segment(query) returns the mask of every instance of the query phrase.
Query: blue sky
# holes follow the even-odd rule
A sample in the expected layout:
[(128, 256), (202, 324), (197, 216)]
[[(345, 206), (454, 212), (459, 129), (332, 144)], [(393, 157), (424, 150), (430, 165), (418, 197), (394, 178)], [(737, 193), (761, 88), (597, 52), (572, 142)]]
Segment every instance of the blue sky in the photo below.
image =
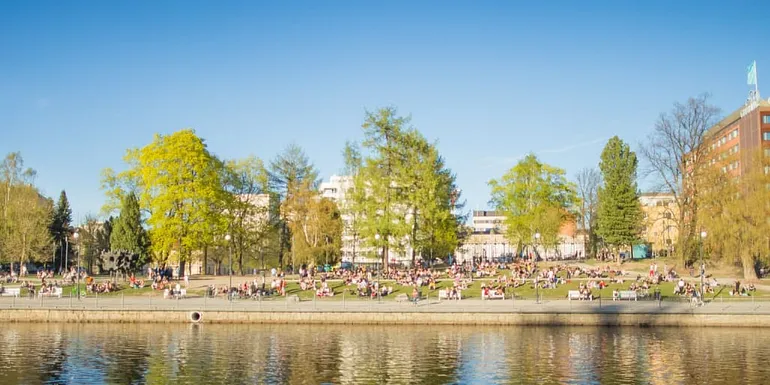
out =
[(345, 141), (360, 139), (364, 110), (393, 105), (413, 118), (412, 124), (437, 143), (458, 178), (469, 208), (487, 208), (489, 179), (498, 177), (525, 153), (534, 152), (546, 162), (566, 169), (570, 177), (582, 168), (596, 166), (604, 141), (616, 134), (636, 147), (650, 131), (658, 115), (674, 103), (703, 92), (713, 93), (712, 101), (727, 113), (741, 106), (747, 94), (745, 67), (757, 59), (760, 91), (765, 78), (770, 83), (770, 1), (554, 1), (544, 2), (360, 1), (261, 2), (165, 1), (4, 1), (0, 3), (0, 154), (21, 150), (27, 165), (38, 170), (37, 184), (52, 197), (66, 188), (77, 219), (100, 210), (104, 194), (99, 190), (100, 171), (106, 167), (121, 169), (124, 150), (149, 143), (154, 135), (192, 126), (220, 158), (237, 158), (252, 154), (270, 160), (291, 141), (302, 146), (326, 178), (342, 169), (341, 149)]

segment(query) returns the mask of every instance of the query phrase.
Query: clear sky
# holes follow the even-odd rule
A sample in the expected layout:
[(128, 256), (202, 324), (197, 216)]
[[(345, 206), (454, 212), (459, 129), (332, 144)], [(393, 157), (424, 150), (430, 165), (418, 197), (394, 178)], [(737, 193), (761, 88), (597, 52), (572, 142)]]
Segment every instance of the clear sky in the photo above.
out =
[(435, 141), (456, 174), (469, 208), (487, 208), (489, 179), (498, 177), (524, 154), (534, 152), (546, 162), (566, 169), (571, 178), (583, 167), (596, 166), (604, 141), (616, 134), (636, 147), (651, 129), (659, 113), (668, 110), (674, 102), (704, 92), (713, 93), (713, 102), (728, 113), (738, 108), (747, 97), (746, 66), (757, 59), (759, 86), (767, 82), (765, 98), (770, 97), (770, 1), (477, 1), (307, 1), (31, 1), (9, 0), (0, 2), (0, 154), (21, 150), (27, 165), (38, 170), (37, 184), (51, 197), (66, 189), (78, 221), (87, 213), (98, 213), (104, 199), (99, 182), (102, 168), (122, 169), (125, 149), (148, 144), (154, 135), (192, 126), (207, 142), (211, 151), (226, 159), (254, 155), (270, 160), (291, 141), (302, 146), (326, 178), (342, 169), (341, 148), (347, 139), (360, 139), (364, 110), (393, 105), (413, 117), (412, 124)]

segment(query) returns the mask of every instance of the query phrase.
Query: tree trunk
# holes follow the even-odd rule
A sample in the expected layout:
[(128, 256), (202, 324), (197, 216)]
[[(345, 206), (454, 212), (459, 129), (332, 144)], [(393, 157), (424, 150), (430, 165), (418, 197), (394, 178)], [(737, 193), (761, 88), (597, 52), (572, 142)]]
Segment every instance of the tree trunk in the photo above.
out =
[(179, 267), (179, 276), (177, 277), (182, 278), (185, 274), (185, 260), (182, 258), (180, 258)]
[(242, 250), (239, 250), (238, 253), (238, 275), (242, 276), (243, 274), (243, 254)]
[(387, 272), (389, 267), (388, 266), (388, 258), (387, 260), (388, 252), (388, 245), (386, 244), (387, 245), (383, 246), (383, 251), (382, 255), (383, 265), (384, 271)]
[(205, 275), (207, 274), (208, 251), (208, 245), (205, 245), (203, 251), (203, 266), (202, 270), (203, 270), (202, 274)]
[(748, 254), (741, 255), (741, 260), (743, 268), (743, 272), (744, 280), (748, 282), (752, 282), (758, 280), (757, 274), (755, 268), (755, 259), (752, 255)]

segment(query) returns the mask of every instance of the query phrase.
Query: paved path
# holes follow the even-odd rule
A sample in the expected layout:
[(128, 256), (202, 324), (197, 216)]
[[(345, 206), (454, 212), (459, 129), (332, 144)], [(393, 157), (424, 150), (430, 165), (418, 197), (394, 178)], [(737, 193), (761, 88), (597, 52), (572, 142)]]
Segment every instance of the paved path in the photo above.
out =
[(392, 300), (342, 300), (338, 298), (295, 302), (280, 298), (261, 301), (249, 300), (238, 300), (230, 302), (222, 298), (190, 298), (178, 300), (164, 299), (158, 296), (148, 297), (102, 297), (98, 299), (91, 297), (79, 300), (67, 298), (51, 298), (37, 299), (0, 297), (0, 309), (20, 308), (25, 309), (41, 309), (148, 310), (176, 310), (193, 311), (217, 310), (279, 312), (418, 312), (461, 313), (591, 313), (613, 314), (628, 313), (659, 314), (770, 314), (770, 302), (753, 301), (749, 299), (733, 299), (708, 303), (703, 306), (697, 307), (686, 302), (664, 301), (660, 303), (656, 301), (587, 301), (545, 300), (540, 303), (530, 300), (487, 300), (437, 301), (432, 299), (420, 302), (416, 305), (409, 303), (399, 303)]

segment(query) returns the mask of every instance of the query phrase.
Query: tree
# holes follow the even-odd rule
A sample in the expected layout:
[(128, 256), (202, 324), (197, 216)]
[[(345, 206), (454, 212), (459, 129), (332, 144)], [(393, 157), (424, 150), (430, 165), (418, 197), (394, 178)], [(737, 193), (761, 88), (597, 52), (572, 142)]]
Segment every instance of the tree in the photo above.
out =
[(12, 152), (7, 155), (0, 164), (0, 187), (2, 188), (3, 198), (0, 202), (2, 206), (2, 216), (3, 220), (0, 224), (0, 260), (9, 259), (12, 251), (8, 244), (11, 230), (10, 224), (9, 211), (13, 205), (12, 200), (16, 191), (15, 187), (25, 184), (32, 185), (37, 172), (30, 168), (24, 168), (24, 162), (20, 152)]
[(647, 163), (645, 174), (654, 176), (658, 183), (656, 190), (673, 194), (678, 216), (674, 222), (678, 232), (677, 244), (675, 252), (680, 260), (687, 263), (696, 255), (698, 238), (697, 224), (699, 220), (698, 206), (700, 187), (698, 183), (699, 175), (707, 164), (705, 153), (704, 138), (710, 128), (717, 126), (721, 109), (709, 104), (709, 94), (703, 94), (697, 97), (688, 99), (686, 103), (676, 103), (670, 112), (661, 114), (645, 145), (641, 147), (640, 153)]
[(747, 171), (742, 176), (722, 171), (722, 166), (733, 159), (722, 160), (716, 165), (703, 170), (699, 184), (705, 187), (700, 190), (698, 206), (700, 211), (698, 230), (707, 232), (705, 243), (709, 255), (715, 259), (720, 259), (725, 262), (742, 266), (744, 279), (752, 281), (757, 279), (756, 264), (764, 259), (764, 263), (770, 255), (770, 220), (770, 173), (770, 160), (760, 152), (750, 153), (745, 157), (752, 162), (743, 169)]
[(156, 134), (152, 142), (141, 148), (128, 150), (124, 159), (129, 166), (128, 170), (114, 177), (107, 169), (102, 184), (108, 190), (108, 196), (122, 195), (131, 191), (119, 188), (124, 185), (137, 191), (140, 205), (148, 212), (146, 222), (149, 227), (151, 250), (156, 261), (164, 263), (174, 254), (179, 262), (180, 275), (185, 275), (185, 263), (190, 261), (193, 251), (202, 249), (203, 245), (210, 244), (214, 235), (211, 229), (211, 221), (222, 214), (216, 211), (224, 193), (220, 177), (222, 162), (209, 152), (203, 139), (197, 136), (192, 129), (184, 129), (168, 135)]
[[(617, 249), (632, 246), (639, 238), (643, 214), (641, 208), (636, 180), (638, 163), (636, 155), (621, 139), (616, 136), (609, 140), (602, 152), (599, 166), (604, 184), (598, 188), (598, 216), (596, 233), (602, 238), (603, 242)], [(618, 252), (618, 262), (620, 262), (620, 256)]]
[(327, 198), (320, 197), (317, 192), (308, 188), (302, 188), (292, 195), (284, 207), (287, 211), (286, 216), (289, 220), (289, 224), (292, 236), (292, 266), (307, 264), (318, 265), (337, 262), (341, 249), (341, 241), (343, 225), (340, 211), (335, 202)]
[(455, 185), (455, 177), (446, 166), (435, 145), (427, 142), (423, 136), (415, 131), (406, 131), (399, 140), (402, 155), (398, 170), (398, 185), (403, 187), (405, 201), (409, 215), (408, 221), (410, 226), (409, 240), (412, 251), (412, 265), (414, 265), (418, 251), (423, 257), (447, 256), (458, 247), (458, 228), (461, 224), (454, 213), (459, 193)]
[(580, 203), (578, 215), (581, 227), (585, 233), (587, 242), (584, 243), (584, 247), (588, 252), (588, 256), (592, 258), (596, 258), (598, 247), (598, 240), (596, 234), (597, 219), (598, 199), (598, 190), (601, 185), (601, 174), (594, 168), (584, 168), (577, 174), (576, 183), (578, 196)]
[(399, 141), (403, 136), (409, 118), (399, 117), (395, 108), (381, 108), (373, 113), (368, 111), (362, 126), (365, 138), (362, 144), (368, 153), (354, 179), (351, 194), (353, 202), (353, 210), (359, 213), (358, 231), (362, 238), (366, 240), (365, 244), (381, 252), (382, 263), (387, 269), (390, 249), (400, 253), (405, 249), (403, 241), (410, 233), (410, 226), (406, 220), (409, 208), (406, 199), (406, 188), (400, 179), (401, 168), (404, 155), (403, 148), (399, 146)]
[(226, 162), (224, 170), (225, 189), (228, 193), (224, 209), (228, 230), (231, 235), (231, 244), (235, 253), (239, 274), (243, 275), (244, 256), (256, 256), (258, 250), (262, 252), (270, 232), (275, 230), (274, 203), (277, 196), (271, 193), (269, 183), (269, 175), (260, 159), (252, 156), (241, 160), (234, 160)]
[(140, 208), (138, 199), (134, 193), (126, 193), (123, 197), (121, 205), (120, 214), (114, 221), (109, 240), (110, 251), (125, 252), (138, 255), (137, 266), (131, 266), (132, 271), (145, 263), (149, 257), (149, 237), (142, 224)]
[[(349, 189), (344, 192), (345, 198), (340, 203), (340, 208), (343, 218), (343, 244), (346, 238), (351, 238), (352, 252), (352, 258), (354, 263), (356, 259), (356, 249), (359, 244), (360, 238), (361, 213), (356, 209), (354, 188), (345, 188)], [(344, 163), (343, 175), (351, 182), (355, 181), (362, 166), (363, 160), (359, 146), (356, 142), (347, 141), (342, 152)]]
[(12, 199), (7, 202), (7, 212), (6, 224), (9, 230), (5, 243), (7, 250), (5, 254), (12, 257), (12, 253), (16, 253), (17, 261), (21, 264), (31, 261), (38, 261), (47, 260), (51, 254), (51, 245), (48, 227), (51, 215), (52, 205), (50, 200), (43, 197), (35, 187), (27, 184), (20, 184), (11, 188)]
[(50, 222), (49, 229), (53, 241), (58, 250), (57, 255), (60, 255), (60, 259), (59, 264), (61, 269), (63, 265), (65, 249), (64, 245), (66, 239), (72, 235), (72, 211), (67, 198), (66, 191), (62, 190), (60, 194), (59, 199), (56, 205)]
[[(302, 148), (295, 144), (290, 144), (283, 152), (270, 162), (269, 175), (271, 190), (277, 193), (281, 201), (281, 207), (287, 201), (304, 186), (315, 190), (320, 182), (317, 170), (302, 149)], [(283, 270), (285, 250), (291, 250), (289, 226), (287, 218), (283, 214), (287, 210), (281, 209), (281, 215), (279, 223), (277, 225), (279, 232), (279, 266)]]
[(559, 229), (572, 215), (569, 210), (573, 207), (577, 199), (574, 185), (567, 181), (564, 170), (540, 162), (534, 154), (529, 154), (508, 171), (498, 180), (489, 181), (492, 192), (492, 203), (496, 209), (505, 215), (505, 237), (512, 243), (518, 244), (518, 249), (523, 251), (525, 246), (531, 245), (536, 233), (540, 233), (540, 242), (546, 247), (554, 247), (558, 242)]

